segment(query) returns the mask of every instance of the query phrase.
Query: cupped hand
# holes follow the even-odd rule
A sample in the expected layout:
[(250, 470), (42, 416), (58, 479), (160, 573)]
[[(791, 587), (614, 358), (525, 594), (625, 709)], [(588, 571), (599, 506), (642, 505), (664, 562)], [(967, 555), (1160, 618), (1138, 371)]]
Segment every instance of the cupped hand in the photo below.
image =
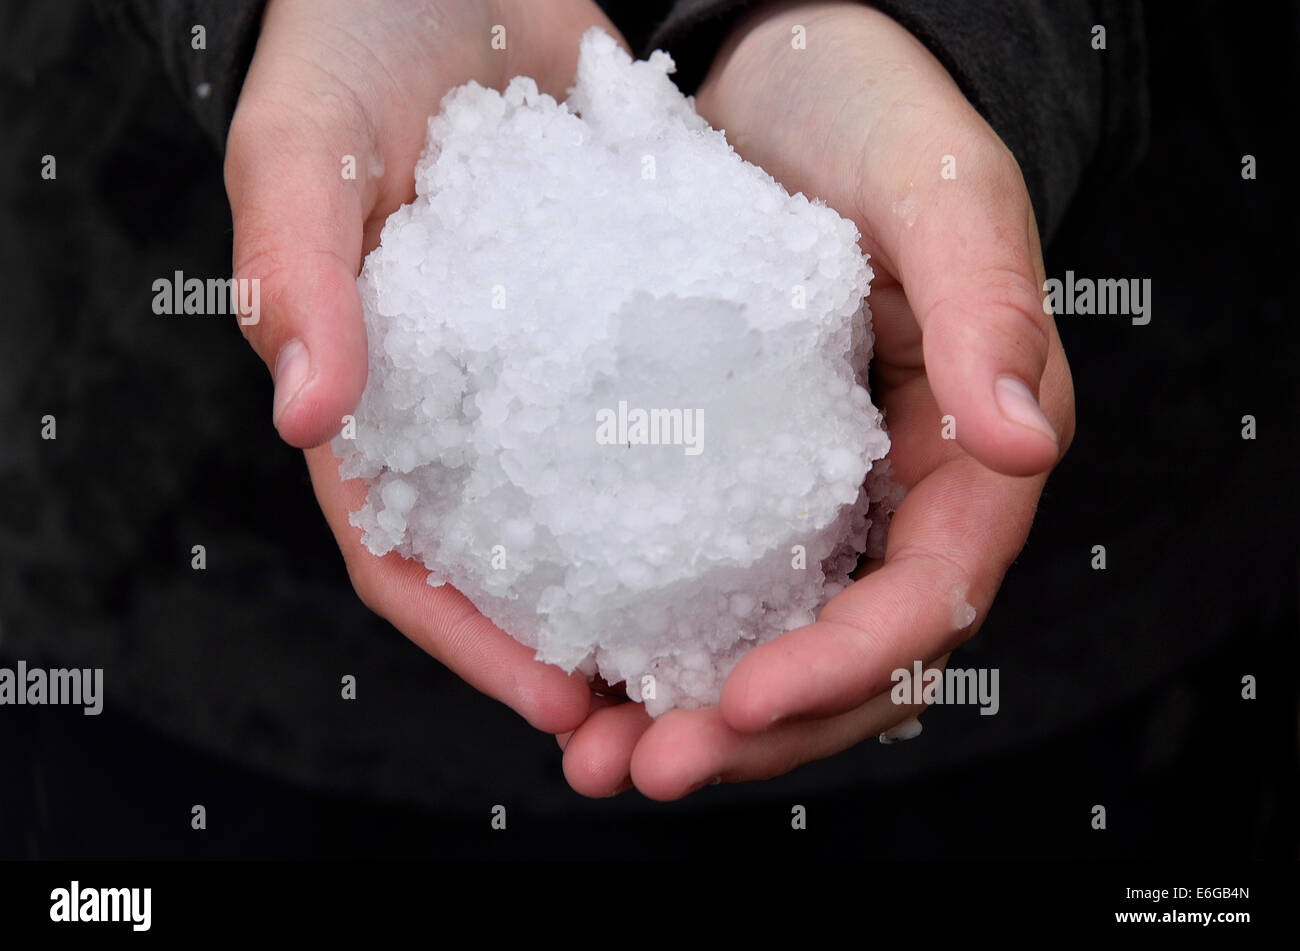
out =
[(365, 333), (356, 279), (364, 254), (376, 246), (385, 219), (414, 196), (413, 171), (425, 141), (428, 120), (446, 91), (471, 79), (500, 89), (514, 75), (531, 75), (542, 90), (562, 100), (575, 71), (580, 34), (593, 24), (619, 34), (590, 0), (482, 0), (374, 0), (272, 0), (265, 11), (260, 37), (229, 132), (224, 175), (234, 221), (234, 276), (260, 280), (260, 320), (242, 329), (275, 378), (273, 421), (285, 441), (306, 449), (315, 492), (346, 561), (354, 586), (365, 603), (474, 686), (512, 707), (536, 727), (553, 733), (574, 729), (598, 703), (583, 677), (534, 662), (531, 652), (496, 628), (451, 587), (429, 588), (424, 567), (394, 554), (379, 559), (367, 552), (346, 515), (363, 503), (364, 485), (339, 482), (336, 461), (326, 443), (357, 405), (368, 372)]
[(745, 158), (769, 170), (786, 188), (823, 200), (857, 224), (875, 272), (870, 298), (877, 338), (872, 370), (873, 396), (886, 413), (894, 472), (909, 491), (892, 522), (885, 559), (826, 605), (816, 623), (752, 650), (729, 676), (719, 707), (667, 713), (652, 723), (636, 703), (597, 708), (574, 733), (560, 736), (569, 784), (586, 795), (606, 796), (634, 786), (650, 798), (674, 800), (709, 782), (765, 779), (844, 749), (921, 712), (890, 699), (891, 672), (919, 661), (936, 667), (983, 623), (1005, 572), (1027, 537), (1046, 474), (1065, 451), (1073, 432), (1073, 387), (1059, 337), (1042, 304), (1043, 266), (1033, 211), (1016, 161), (933, 56), (897, 22), (858, 2), (812, 2), (769, 5), (738, 24), (697, 95), (697, 108)]

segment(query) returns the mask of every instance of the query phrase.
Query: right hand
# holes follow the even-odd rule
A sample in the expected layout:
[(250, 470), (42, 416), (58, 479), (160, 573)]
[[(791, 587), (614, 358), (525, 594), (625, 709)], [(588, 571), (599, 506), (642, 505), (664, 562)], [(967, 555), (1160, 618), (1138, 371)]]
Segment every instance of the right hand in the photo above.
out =
[[(871, 364), (872, 398), (886, 412), (894, 477), (909, 491), (893, 518), (884, 561), (828, 602), (816, 622), (757, 647), (743, 656), (724, 685), (719, 706), (672, 711), (651, 723), (642, 710), (627, 706), (596, 711), (565, 744), (564, 772), (574, 788), (590, 796), (606, 796), (631, 782), (652, 799), (678, 799), (712, 780), (739, 782), (770, 778), (875, 736), (922, 712), (891, 697), (891, 672), (919, 661), (934, 669), (985, 620), (1006, 572), (1025, 544), (1047, 474), (1069, 445), (1074, 426), (1073, 392), (1065, 352), (1040, 296), (1045, 277), (1034, 214), (1018, 164), (938, 60), (900, 24), (861, 2), (787, 0), (757, 8), (737, 22), (697, 95), (697, 108), (748, 159), (774, 175), (788, 190), (819, 198), (857, 225), (874, 271), (870, 295), (875, 342)], [(941, 171), (947, 152), (961, 168), (960, 177), (946, 178)], [(945, 418), (956, 421), (956, 440), (944, 436)], [(795, 48), (791, 36), (803, 30), (807, 45)]]
[[(471, 80), (500, 89), (515, 75), (532, 76), (543, 91), (562, 101), (575, 72), (579, 38), (593, 24), (618, 37), (618, 32), (590, 0), (483, 0), (378, 0), (363, 5), (350, 0), (271, 0), (230, 129), (224, 173), (234, 223), (234, 277), (260, 280), (260, 321), (242, 330), (275, 379), (273, 422), (286, 442), (305, 449), (317, 497), (342, 552), (354, 585), (363, 602), (472, 685), (512, 707), (537, 728), (556, 734), (573, 730), (597, 704), (584, 677), (533, 661), (533, 652), (497, 629), (452, 587), (428, 587), (424, 566), (394, 554), (379, 559), (366, 550), (347, 518), (364, 500), (365, 486), (357, 481), (341, 483), (328, 441), (357, 406), (367, 376), (367, 346), (356, 280), (364, 255), (376, 246), (386, 218), (414, 196), (414, 167), (424, 145), (428, 122), (447, 90)], [(505, 28), (505, 50), (492, 49), (494, 26)], [(355, 159), (355, 179), (344, 178), (346, 156)]]

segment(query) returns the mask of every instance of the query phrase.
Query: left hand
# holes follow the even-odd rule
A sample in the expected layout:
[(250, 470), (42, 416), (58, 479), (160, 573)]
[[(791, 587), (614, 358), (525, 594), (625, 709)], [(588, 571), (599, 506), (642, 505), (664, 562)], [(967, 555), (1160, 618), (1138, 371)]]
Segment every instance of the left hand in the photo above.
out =
[[(697, 108), (746, 159), (767, 169), (790, 190), (820, 198), (857, 224), (875, 272), (870, 298), (876, 335), (872, 396), (886, 412), (894, 471), (909, 493), (893, 520), (885, 559), (826, 605), (817, 622), (754, 649), (726, 681), (719, 707), (671, 712), (652, 722), (638, 703), (596, 708), (574, 732), (560, 736), (567, 781), (581, 794), (606, 797), (633, 786), (652, 799), (675, 800), (710, 782), (766, 779), (844, 749), (918, 714), (919, 708), (892, 703), (890, 673), (919, 661), (934, 667), (981, 626), (1007, 569), (1026, 539), (1046, 476), (1067, 448), (1074, 428), (1071, 375), (1053, 321), (1041, 306), (1044, 270), (1033, 210), (1015, 159), (931, 54), (900, 25), (877, 11), (856, 2), (811, 2), (768, 5), (738, 24), (697, 95)], [(795, 25), (806, 29), (806, 50), (791, 44)], [(943, 439), (944, 416), (952, 416), (956, 439)]]

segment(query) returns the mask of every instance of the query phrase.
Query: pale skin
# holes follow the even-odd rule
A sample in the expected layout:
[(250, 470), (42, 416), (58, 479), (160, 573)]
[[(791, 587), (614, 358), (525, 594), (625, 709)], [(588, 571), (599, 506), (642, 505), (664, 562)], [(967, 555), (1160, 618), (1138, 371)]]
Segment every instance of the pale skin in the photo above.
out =
[[(364, 485), (340, 482), (328, 440), (355, 406), (367, 374), (364, 330), (354, 278), (389, 212), (413, 197), (412, 176), (429, 116), (446, 90), (471, 78), (501, 88), (511, 75), (527, 74), (560, 99), (573, 76), (579, 35), (592, 24), (617, 32), (587, 0), (375, 3), (364, 10), (345, 0), (272, 0), (230, 134), (225, 175), (235, 221), (235, 276), (262, 278), (262, 321), (246, 335), (277, 378), (273, 420), (287, 442), (304, 448), (316, 493), (361, 599), (434, 657), (559, 741), (567, 782), (584, 796), (610, 796), (634, 787), (650, 798), (669, 801), (715, 781), (740, 782), (771, 777), (860, 743), (922, 711), (892, 702), (890, 672), (920, 659), (935, 667), (983, 624), (1005, 572), (1025, 542), (1046, 476), (1067, 448), (1075, 426), (1070, 372), (1052, 318), (1042, 310), (1043, 263), (1032, 209), (1016, 162), (936, 60), (900, 25), (856, 2), (779, 3), (756, 10), (736, 25), (697, 95), (697, 109), (749, 160), (762, 165), (790, 190), (821, 198), (856, 223), (876, 274), (870, 296), (877, 336), (872, 395), (887, 413), (895, 471), (910, 491), (892, 524), (886, 556), (826, 606), (816, 623), (751, 651), (725, 683), (720, 706), (648, 718), (641, 706), (597, 695), (583, 677), (541, 664), (450, 588), (430, 588), (419, 563), (368, 554), (346, 516), (364, 500)], [(507, 50), (491, 50), (492, 26), (506, 26)], [(357, 180), (341, 177), (341, 158), (357, 156)], [(794, 27), (805, 29), (806, 50), (791, 47)], [(950, 416), (956, 439), (943, 439), (943, 417)], [(975, 621), (963, 627), (965, 605), (975, 609)]]

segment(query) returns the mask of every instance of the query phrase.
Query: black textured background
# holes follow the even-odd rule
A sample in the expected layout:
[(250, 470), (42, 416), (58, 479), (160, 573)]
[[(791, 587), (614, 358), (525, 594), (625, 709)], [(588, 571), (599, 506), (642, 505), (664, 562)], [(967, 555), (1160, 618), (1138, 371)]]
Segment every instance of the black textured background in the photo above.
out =
[[(668, 807), (629, 794), (611, 802), (586, 802), (564, 785), (555, 743), (458, 681), (358, 603), (311, 493), (301, 456), (281, 444), (270, 424), (270, 380), (229, 319), (155, 317), (150, 283), (177, 270), (205, 278), (229, 272), (230, 226), (217, 156), (163, 77), (153, 49), (70, 4), (53, 16), (6, 8), (1, 30), (0, 287), (0, 663), (106, 667), (107, 712), (92, 719), (73, 709), (0, 707), (0, 857), (467, 855), (668, 857), (709, 854), (716, 847), (876, 855), (1297, 856), (1297, 372), (1293, 163), (1281, 133), (1294, 117), (1296, 31), (1259, 31), (1234, 16), (1149, 17), (1151, 122), (1147, 154), (1131, 178), (1089, 178), (1047, 252), (1049, 276), (1151, 277), (1155, 307), (1148, 327), (1113, 317), (1059, 317), (1077, 388), (1079, 435), (1044, 496), (1034, 531), (979, 638), (953, 656), (952, 665), (1001, 668), (1002, 714), (982, 719), (973, 708), (935, 708), (919, 740), (885, 748), (873, 742), (762, 785), (711, 788)], [(492, 803), (510, 806), (509, 838), (487, 831)], [(809, 834), (789, 835), (789, 804), (809, 806)], [(358, 676), (359, 700), (338, 700), (341, 674)], [(1091, 804), (1108, 805), (1108, 832), (1088, 828)], [(208, 806), (209, 831), (189, 831), (194, 802)], [(1093, 544), (1108, 546), (1108, 571), (1088, 569)], [(190, 545), (207, 546), (208, 570), (190, 571)], [(1244, 673), (1259, 678), (1259, 701), (1239, 699)], [(1241, 181), (1242, 154), (1258, 156), (1259, 180)], [(58, 156), (58, 180), (40, 180), (40, 156)], [(41, 416), (58, 417), (58, 441), (39, 439)], [(1258, 418), (1257, 440), (1240, 439), (1242, 415)]]

